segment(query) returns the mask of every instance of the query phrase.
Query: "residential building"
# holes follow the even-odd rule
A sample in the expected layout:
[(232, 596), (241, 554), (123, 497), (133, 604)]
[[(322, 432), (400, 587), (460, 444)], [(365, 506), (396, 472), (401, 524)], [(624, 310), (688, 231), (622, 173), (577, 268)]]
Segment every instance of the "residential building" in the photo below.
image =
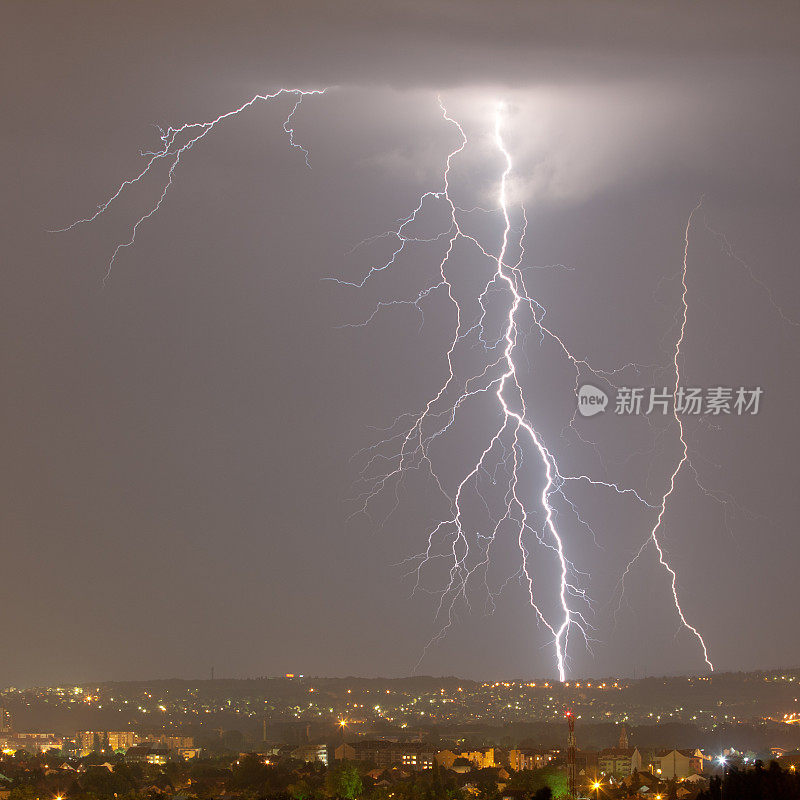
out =
[(553, 753), (545, 751), (525, 749), (511, 749), (509, 752), (509, 766), (515, 771), (540, 769), (551, 763), (555, 757)]
[(400, 762), (404, 768), (413, 772), (418, 771), (432, 769), (435, 763), (435, 755), (432, 749), (426, 746), (420, 745), (404, 745), (400, 753)]
[(82, 755), (101, 750), (126, 750), (135, 744), (138, 738), (133, 731), (77, 731), (76, 738)]
[(136, 763), (165, 764), (170, 760), (171, 753), (167, 748), (147, 742), (148, 743), (138, 744), (128, 749), (125, 755), (126, 762), (131, 763)]
[(461, 754), (472, 762), (476, 769), (490, 768), (499, 766), (498, 759), (499, 755), (494, 748), (482, 748), (482, 749)]
[(656, 751), (651, 760), (650, 771), (662, 779), (670, 779), (675, 778), (682, 779), (694, 774), (702, 774), (703, 754), (698, 750), (682, 750), (674, 749)]
[(108, 745), (110, 749), (115, 751), (122, 750), (126, 751), (136, 743), (137, 737), (133, 731), (110, 731), (107, 733), (108, 741)]
[(132, 731), (78, 731), (75, 736), (81, 755), (85, 755), (92, 752), (109, 749), (116, 751), (124, 751), (133, 746), (137, 741), (137, 735)]
[(461, 756), (452, 750), (441, 750), (436, 753), (435, 760), (438, 766), (448, 769), (452, 769), (455, 760)]
[(397, 764), (401, 764), (411, 771), (429, 769), (433, 767), (435, 756), (433, 751), (429, 746), (418, 743), (401, 743), (382, 740), (361, 740), (350, 743), (344, 743), (335, 748), (335, 759), (369, 763), (373, 763), (378, 767), (387, 767)]
[(631, 774), (634, 770), (641, 771), (643, 761), (642, 756), (638, 748), (609, 748), (601, 751), (598, 755), (597, 765), (600, 773), (618, 778), (624, 778)]
[(0, 745), (4, 751), (11, 751), (15, 752), (21, 750), (34, 754), (56, 749), (62, 749), (63, 745), (63, 740), (52, 733), (16, 733), (12, 734), (7, 734), (0, 737)]
[(445, 768), (452, 770), (457, 759), (466, 759), (474, 769), (479, 769), (500, 766), (499, 761), (499, 754), (495, 748), (485, 748), (473, 751), (455, 752), (451, 750), (444, 750), (437, 752), (435, 757), (436, 763)]
[(148, 741), (170, 749), (195, 748), (194, 736), (187, 736), (164, 734), (156, 734), (158, 735), (148, 736)]
[(324, 744), (304, 744), (292, 751), (292, 757), (308, 763), (319, 762), (327, 766), (329, 761), (328, 754), (328, 745)]

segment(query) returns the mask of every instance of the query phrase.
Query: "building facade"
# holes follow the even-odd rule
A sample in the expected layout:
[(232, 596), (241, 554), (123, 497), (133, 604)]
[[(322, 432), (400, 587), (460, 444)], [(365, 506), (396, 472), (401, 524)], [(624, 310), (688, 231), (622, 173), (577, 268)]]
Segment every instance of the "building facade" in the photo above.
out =
[(297, 759), (309, 763), (319, 762), (327, 766), (329, 762), (328, 749), (327, 744), (304, 744), (292, 751), (292, 756)]
[(480, 769), (500, 766), (499, 761), (499, 754), (495, 748), (483, 748), (483, 749), (472, 751), (457, 752), (450, 750), (443, 750), (436, 753), (435, 760), (438, 765), (448, 769), (453, 769), (454, 763), (459, 759), (464, 759), (470, 762), (471, 766), (476, 769)]
[(643, 758), (638, 748), (609, 748), (599, 752), (597, 762), (599, 773), (617, 778), (624, 778), (630, 775), (634, 770), (641, 771), (643, 763)]
[(433, 751), (429, 746), (418, 743), (401, 743), (382, 740), (363, 740), (350, 743), (344, 743), (335, 748), (335, 759), (374, 764), (378, 767), (383, 768), (395, 765), (401, 765), (410, 771), (429, 769), (433, 768), (435, 756)]
[(661, 779), (671, 779), (675, 778), (682, 779), (694, 774), (701, 774), (703, 757), (699, 750), (668, 750), (656, 751), (651, 760), (650, 771)]
[(75, 736), (81, 755), (86, 755), (92, 752), (109, 749), (115, 751), (126, 751), (138, 742), (138, 737), (134, 731), (78, 731)]
[(509, 766), (515, 771), (540, 769), (550, 764), (555, 758), (553, 753), (544, 751), (527, 749), (511, 749), (508, 753)]

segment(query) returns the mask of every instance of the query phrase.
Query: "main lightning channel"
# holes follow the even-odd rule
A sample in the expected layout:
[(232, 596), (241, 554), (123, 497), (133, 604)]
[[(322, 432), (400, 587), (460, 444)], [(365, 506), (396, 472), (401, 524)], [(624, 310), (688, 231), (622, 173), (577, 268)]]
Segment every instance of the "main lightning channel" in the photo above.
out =
[[(562, 338), (544, 323), (545, 309), (526, 289), (523, 265), (528, 218), (522, 208), (523, 226), (514, 243), (521, 253), (515, 264), (508, 259), (513, 227), (507, 191), (514, 164), (502, 133), (506, 107), (500, 103), (495, 110), (492, 143), (502, 162), (495, 208), (462, 209), (451, 196), (450, 177), (454, 161), (469, 144), (463, 127), (438, 100), (443, 119), (457, 130), (460, 142), (447, 154), (439, 188), (422, 193), (411, 213), (400, 219), (398, 228), (365, 241), (388, 237), (398, 240), (388, 260), (370, 267), (360, 280), (330, 279), (358, 290), (396, 266), (411, 245), (443, 243), (445, 248), (433, 281), (408, 299), (381, 299), (360, 326), (372, 323), (378, 314), (398, 306), (413, 306), (424, 318), (423, 306), (437, 291), (444, 291), (457, 317), (446, 357), (445, 379), (420, 412), (401, 415), (386, 430), (391, 435), (361, 452), (368, 457), (361, 474), (366, 488), (360, 496), (362, 512), (369, 513), (370, 504), (387, 489), (394, 487), (393, 513), (400, 503), (399, 488), (407, 471), (423, 469), (449, 503), (451, 515), (430, 528), (424, 551), (402, 562), (413, 565), (408, 574), (416, 577), (413, 592), (424, 591), (438, 596), (435, 619), (444, 621), (424, 649), (420, 662), (430, 646), (444, 636), (454, 623), (457, 602), (470, 608), (468, 587), (481, 574), (492, 613), (495, 599), (515, 578), (526, 590), (536, 619), (552, 636), (555, 667), (561, 680), (566, 679), (569, 633), (574, 626), (589, 647), (591, 627), (585, 612), (592, 609), (588, 592), (582, 584), (589, 576), (568, 559), (565, 542), (558, 528), (555, 498), (562, 500), (597, 544), (596, 536), (566, 491), (569, 484), (586, 483), (628, 496), (647, 508), (656, 508), (634, 490), (584, 475), (563, 475), (530, 416), (515, 359), (523, 310), (542, 341), (550, 340), (573, 366), (578, 381), (582, 369), (612, 386), (611, 379), (634, 364), (604, 370), (593, 368), (585, 359), (574, 356)], [(488, 394), (494, 395), (500, 412), (497, 426), (487, 434), (486, 444), (450, 493), (434, 467), (430, 448), (451, 430), (465, 404)], [(476, 301), (480, 312), (474, 323), (467, 322), (468, 310), (456, 298), (451, 277), (454, 248), (459, 240), (474, 248), (493, 268)], [(493, 593), (486, 578), (492, 550), (503, 528), (511, 526), (520, 556), (519, 568)], [(534, 586), (531, 540), (552, 559), (556, 584), (554, 615), (546, 614)], [(474, 211), (499, 214), (502, 224), (499, 247), (494, 253), (464, 228), (460, 218)], [(423, 239), (413, 234), (412, 227), (424, 214), (428, 203), (445, 202), (450, 226)], [(456, 349), (471, 342), (488, 356), (484, 366), (459, 379), (455, 364)], [(528, 448), (542, 468), (543, 486), (534, 504), (529, 498), (530, 491), (521, 469)], [(501, 333), (490, 336), (487, 320), (490, 294), (507, 295)], [(449, 561), (444, 584), (435, 590), (423, 588), (422, 571), (441, 559)], [(495, 487), (502, 471), (504, 494), (496, 517), (479, 485), (482, 475)], [(469, 491), (482, 503), (491, 523), (483, 530), (470, 521), (466, 505)], [(533, 517), (542, 519), (540, 530), (534, 527)]]
[[(503, 156), (506, 165), (501, 178), (498, 202), (502, 212), (504, 223), (501, 247), (497, 259), (497, 276), (506, 283), (513, 298), (508, 317), (508, 324), (505, 331), (505, 341), (504, 356), (507, 366), (496, 392), (497, 396), (506, 418), (512, 418), (517, 421), (518, 428), (524, 430), (530, 438), (543, 463), (546, 481), (540, 497), (545, 513), (545, 525), (554, 542), (558, 556), (560, 572), (559, 581), (559, 599), (563, 617), (556, 628), (546, 623), (554, 637), (557, 666), (560, 681), (564, 681), (566, 676), (565, 647), (572, 614), (567, 603), (567, 563), (564, 553), (564, 545), (554, 522), (554, 510), (549, 501), (549, 495), (553, 485), (552, 457), (530, 423), (526, 420), (524, 396), (516, 374), (516, 367), (512, 358), (518, 334), (515, 319), (516, 312), (523, 300), (510, 276), (504, 271), (504, 261), (508, 245), (508, 238), (511, 226), (507, 200), (507, 182), (512, 169), (512, 158), (503, 140), (501, 125), (503, 108), (501, 104), (496, 112), (495, 129), (495, 142)], [(509, 408), (504, 396), (505, 383), (512, 378), (522, 403), (522, 413), (516, 413)], [(530, 588), (534, 583), (524, 563), (525, 572)], [(535, 606), (531, 593), (531, 603)]]

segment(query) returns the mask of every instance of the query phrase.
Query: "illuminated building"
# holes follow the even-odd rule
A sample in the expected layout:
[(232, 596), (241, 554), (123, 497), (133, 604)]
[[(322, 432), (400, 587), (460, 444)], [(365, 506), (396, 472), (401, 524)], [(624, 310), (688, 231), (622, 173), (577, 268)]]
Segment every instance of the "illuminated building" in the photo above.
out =
[(434, 755), (432, 751), (420, 748), (419, 749), (407, 750), (401, 753), (401, 763), (404, 767), (413, 771), (432, 769), (434, 764)]
[(185, 748), (190, 749), (195, 747), (194, 736), (184, 736), (160, 734), (147, 738), (150, 742), (161, 745), (169, 749), (181, 749)]
[(115, 751), (124, 751), (136, 744), (138, 736), (132, 731), (78, 731), (75, 736), (79, 746), (81, 755), (104, 749), (109, 749)]
[(64, 743), (60, 737), (56, 737), (54, 733), (40, 733), (17, 733), (3, 737), (3, 749), (16, 751), (21, 750), (34, 754), (62, 748)]
[(516, 771), (541, 769), (549, 764), (555, 759), (553, 753), (536, 750), (524, 749), (511, 749), (509, 752), (509, 764), (512, 769)]
[(108, 740), (109, 746), (113, 751), (122, 750), (126, 750), (134, 745), (136, 741), (136, 734), (132, 731), (110, 731), (108, 734)]
[(335, 760), (342, 760), (373, 763), (378, 767), (387, 767), (398, 764), (403, 766), (411, 771), (429, 769), (433, 767), (435, 758), (433, 750), (428, 746), (417, 743), (402, 743), (380, 740), (367, 740), (340, 744), (335, 751)]
[(328, 747), (326, 744), (305, 744), (292, 751), (292, 757), (307, 763), (318, 762), (322, 763), (327, 766), (329, 762)]
[(145, 743), (132, 746), (127, 750), (124, 760), (128, 763), (146, 763), (162, 765), (167, 763), (170, 759), (170, 752), (168, 748), (161, 746), (155, 746), (151, 743)]
[(620, 778), (628, 777), (634, 770), (641, 771), (643, 761), (642, 756), (638, 748), (608, 748), (600, 752), (598, 756), (598, 769), (603, 774)]
[(461, 759), (467, 760), (475, 769), (492, 768), (498, 766), (495, 756), (495, 748), (484, 748), (479, 750), (457, 753), (450, 750), (439, 751), (435, 757), (436, 762), (441, 766), (448, 769), (452, 769), (456, 760)]
[(674, 749), (656, 751), (651, 761), (650, 771), (662, 779), (683, 778), (702, 772), (702, 753), (697, 750), (680, 750)]

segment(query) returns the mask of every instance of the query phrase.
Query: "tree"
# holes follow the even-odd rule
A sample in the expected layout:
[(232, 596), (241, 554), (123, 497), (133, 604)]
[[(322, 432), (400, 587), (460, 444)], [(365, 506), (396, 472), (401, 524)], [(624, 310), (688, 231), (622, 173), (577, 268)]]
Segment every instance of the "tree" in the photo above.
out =
[(521, 791), (527, 794), (533, 794), (544, 786), (544, 782), (539, 770), (520, 770), (512, 774), (508, 783), (508, 788), (515, 791)]
[(313, 791), (308, 781), (304, 779), (300, 779), (300, 780), (288, 786), (287, 789), (293, 800), (307, 800), (312, 796)]
[(37, 793), (33, 785), (28, 784), (22, 786), (16, 787), (12, 789), (9, 796), (9, 800), (32, 800), (36, 797)]
[(233, 790), (255, 790), (263, 792), (273, 788), (271, 780), (275, 773), (275, 768), (265, 764), (262, 758), (254, 754), (250, 754), (240, 759), (234, 768), (230, 783)]
[(475, 778), (475, 783), (477, 787), (480, 800), (493, 800), (497, 795), (497, 770), (488, 768), (479, 770)]
[(113, 774), (128, 786), (130, 791), (136, 792), (139, 789), (137, 777), (141, 777), (141, 766), (137, 765), (140, 768), (135, 772), (131, 765), (121, 763), (115, 765), (113, 768)]
[(326, 788), (332, 796), (346, 800), (354, 800), (362, 794), (363, 790), (363, 784), (359, 773), (355, 766), (346, 763), (328, 772), (326, 779)]

